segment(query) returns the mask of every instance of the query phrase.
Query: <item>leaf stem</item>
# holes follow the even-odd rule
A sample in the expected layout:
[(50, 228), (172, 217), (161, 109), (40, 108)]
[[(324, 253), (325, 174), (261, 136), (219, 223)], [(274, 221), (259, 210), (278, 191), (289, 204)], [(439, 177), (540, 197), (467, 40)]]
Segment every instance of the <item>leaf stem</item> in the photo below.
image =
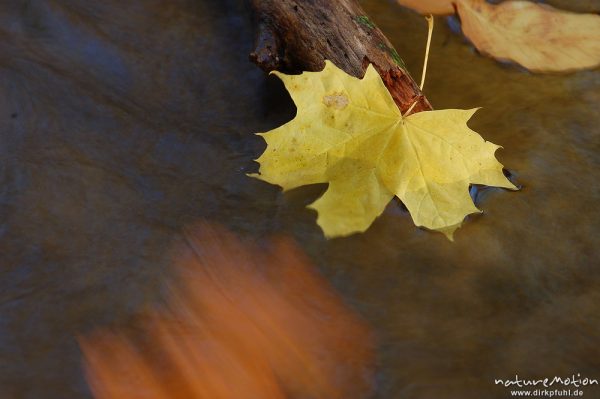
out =
[(408, 116), (413, 109), (416, 105), (418, 102), (418, 100), (417, 100), (415, 101), (414, 101), (407, 111), (404, 113), (403, 117), (404, 117)]
[(426, 75), (429, 54), (432, 36), (432, 34), (434, 26), (434, 19), (432, 15), (431, 14), (425, 17), (428, 23), (428, 37), (426, 46), (426, 50), (423, 69), (421, 82), (420, 87), (420, 88), (422, 92), (424, 86)]
[[(422, 92), (424, 85), (425, 81), (428, 62), (430, 48), (432, 36), (434, 25), (434, 17), (430, 14), (425, 17), (427, 21), (428, 25), (428, 35), (425, 55), (421, 81), (420, 85), (420, 89)], [(403, 117), (405, 117), (410, 114), (410, 113), (414, 108), (418, 102), (417, 98), (412, 104), (406, 112), (404, 113)]]

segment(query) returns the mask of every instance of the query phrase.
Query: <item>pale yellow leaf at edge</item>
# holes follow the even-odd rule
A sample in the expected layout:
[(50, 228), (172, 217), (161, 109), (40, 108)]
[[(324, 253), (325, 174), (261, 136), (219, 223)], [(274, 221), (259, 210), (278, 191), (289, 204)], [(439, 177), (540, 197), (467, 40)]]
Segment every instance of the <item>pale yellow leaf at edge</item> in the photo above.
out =
[(563, 11), (545, 5), (524, 1), (509, 1), (496, 5), (492, 5), (483, 0), (458, 0), (456, 3), (461, 22), (463, 32), (479, 51), (498, 59), (513, 61), (532, 71), (547, 72), (557, 72), (591, 68), (600, 65), (600, 16), (592, 14), (580, 14)]
[(257, 160), (260, 164), (259, 174), (252, 176), (280, 186), (286, 190), (308, 184), (330, 183), (323, 196), (308, 207), (318, 211), (318, 223), (328, 238), (365, 231), (382, 212), (395, 194), (406, 204), (416, 225), (443, 232), (449, 239), (468, 213), (478, 212), (469, 195), (469, 184), (484, 184), (516, 189), (502, 174), (502, 166), (493, 156), (498, 146), (483, 140), (465, 124), (476, 110), (442, 110), (417, 113), (403, 118), (377, 72), (370, 65), (362, 80), (349, 76), (328, 61), (322, 72), (305, 72), (300, 75), (277, 74), (283, 81), (298, 109), (296, 117), (284, 125), (269, 132), (260, 134), (266, 141), (268, 147)]

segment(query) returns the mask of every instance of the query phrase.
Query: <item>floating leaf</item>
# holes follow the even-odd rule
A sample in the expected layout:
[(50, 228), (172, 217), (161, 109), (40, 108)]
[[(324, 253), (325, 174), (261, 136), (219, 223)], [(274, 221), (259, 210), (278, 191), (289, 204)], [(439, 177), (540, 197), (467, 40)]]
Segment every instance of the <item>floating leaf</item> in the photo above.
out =
[(343, 236), (366, 230), (394, 196), (400, 198), (408, 208), (416, 225), (444, 232), (450, 239), (467, 214), (478, 212), (469, 195), (468, 188), (472, 183), (516, 189), (502, 174), (502, 166), (494, 157), (497, 145), (485, 141), (465, 124), (476, 110), (443, 110), (423, 112), (403, 117), (374, 67), (370, 64), (363, 79), (354, 78), (327, 61), (322, 72), (305, 72), (300, 75), (287, 75), (274, 72), (284, 83), (298, 109), (295, 119), (272, 131), (260, 134), (267, 143), (267, 148), (258, 160), (260, 164), (259, 174), (252, 176), (282, 187), (286, 190), (305, 185), (319, 183), (329, 183), (329, 187), (323, 196), (308, 207), (318, 211), (318, 222), (327, 237)]
[(494, 6), (482, 0), (460, 0), (455, 3), (461, 20), (463, 33), (469, 38), (478, 50), (495, 58), (514, 61), (532, 71), (556, 72), (590, 68), (600, 65), (600, 16), (591, 14), (579, 14), (558, 10), (546, 5), (522, 1), (509, 1)]

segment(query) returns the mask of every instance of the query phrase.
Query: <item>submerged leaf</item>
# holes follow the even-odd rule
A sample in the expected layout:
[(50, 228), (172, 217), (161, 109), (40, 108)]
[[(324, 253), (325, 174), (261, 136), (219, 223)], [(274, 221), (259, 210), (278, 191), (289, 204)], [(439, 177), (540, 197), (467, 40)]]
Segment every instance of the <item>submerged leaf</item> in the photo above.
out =
[(279, 128), (261, 134), (267, 143), (267, 148), (258, 160), (260, 164), (259, 174), (253, 176), (273, 184), (280, 185), (285, 190), (314, 183), (329, 183), (329, 187), (323, 196), (308, 207), (318, 211), (318, 222), (327, 237), (343, 236), (366, 230), (394, 196), (400, 198), (408, 208), (416, 225), (443, 232), (450, 238), (465, 216), (478, 211), (471, 200), (468, 190), (470, 184), (481, 184), (516, 189), (502, 173), (502, 166), (494, 157), (497, 145), (485, 141), (465, 124), (476, 110), (443, 110), (423, 112), (403, 117), (374, 67), (370, 64), (362, 80), (351, 77), (328, 61), (322, 72), (305, 72), (300, 75), (286, 75), (276, 72), (290, 93), (298, 109), (296, 118)]
[(595, 67), (600, 65), (600, 16), (591, 14), (579, 14), (558, 10), (549, 6), (523, 1), (509, 1), (494, 6), (482, 0), (456, 0), (457, 10), (461, 20), (463, 32), (481, 52), (488, 54), (495, 58), (514, 61), (532, 71), (558, 72)]

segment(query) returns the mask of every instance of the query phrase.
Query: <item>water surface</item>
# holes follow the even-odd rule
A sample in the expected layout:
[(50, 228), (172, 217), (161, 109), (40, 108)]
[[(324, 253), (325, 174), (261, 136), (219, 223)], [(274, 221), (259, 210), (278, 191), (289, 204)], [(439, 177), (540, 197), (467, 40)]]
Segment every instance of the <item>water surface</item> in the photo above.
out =
[[(483, 107), (469, 124), (486, 139), (505, 146), (497, 156), (523, 187), (519, 193), (490, 188), (476, 198), (485, 214), (470, 218), (449, 243), (442, 235), (416, 229), (405, 211), (394, 201), (366, 233), (327, 241), (315, 223), (316, 213), (304, 208), (322, 192), (323, 187), (306, 187), (282, 194), (277, 188), (244, 176), (258, 167), (253, 161), (265, 146), (252, 132), (269, 130), (294, 117), (294, 108), (282, 85), (247, 62), (253, 39), (250, 12), (238, 1), (145, 0), (90, 2), (78, 0), (10, 0), (0, 4), (0, 394), (0, 398), (63, 399), (91, 397), (82, 373), (80, 352), (74, 337), (106, 325), (127, 325), (143, 306), (161, 298), (163, 282), (170, 277), (169, 249), (183, 227), (202, 218), (220, 222), (243, 235), (259, 237), (282, 233), (295, 238), (348, 303), (370, 323), (378, 341), (377, 398), (504, 398), (505, 390), (493, 386), (493, 379), (515, 376), (548, 377), (576, 373), (600, 379), (600, 291), (598, 237), (600, 230), (600, 70), (558, 75), (536, 75), (480, 56), (440, 18), (434, 35), (425, 94), (436, 108)], [(367, 13), (389, 37), (415, 77), (420, 76), (427, 26), (420, 16), (385, 0), (362, 1)], [(598, 2), (554, 2), (588, 12), (600, 10)]]

